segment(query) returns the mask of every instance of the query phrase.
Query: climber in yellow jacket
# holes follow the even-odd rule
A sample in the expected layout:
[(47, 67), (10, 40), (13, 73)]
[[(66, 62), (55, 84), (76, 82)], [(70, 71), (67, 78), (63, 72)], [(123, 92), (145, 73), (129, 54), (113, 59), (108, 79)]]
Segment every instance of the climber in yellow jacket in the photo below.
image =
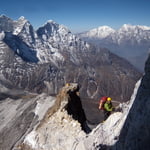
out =
[(100, 101), (99, 109), (103, 110), (104, 116), (104, 121), (109, 117), (111, 113), (114, 109), (114, 108), (111, 101), (112, 100), (111, 97), (102, 97), (102, 99)]

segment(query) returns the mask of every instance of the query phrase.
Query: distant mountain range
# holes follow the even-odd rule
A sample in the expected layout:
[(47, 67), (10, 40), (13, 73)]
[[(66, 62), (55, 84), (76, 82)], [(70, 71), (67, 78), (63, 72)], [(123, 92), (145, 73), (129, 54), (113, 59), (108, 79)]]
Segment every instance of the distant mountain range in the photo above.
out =
[(107, 48), (112, 52), (126, 59), (130, 62), (140, 70), (143, 71), (144, 69), (144, 64), (148, 55), (148, 53), (150, 49), (150, 27), (146, 26), (134, 25), (136, 26), (125, 24), (120, 28), (121, 29), (115, 30), (108, 26), (101, 26), (97, 28), (93, 29), (89, 31), (78, 34), (82, 39), (98, 46)]
[(66, 26), (60, 25), (55, 22), (50, 20), (46, 22), (43, 26), (36, 30), (32, 26), (29, 21), (22, 17), (15, 21), (5, 16), (0, 16), (0, 71), (0, 77), (4, 77), (0, 81), (4, 79), (7, 80), (7, 83), (14, 88), (19, 88), (27, 90), (34, 92), (47, 92), (50, 94), (56, 94), (59, 90), (65, 83), (72, 82), (76, 82), (80, 84), (81, 96), (85, 98), (90, 98), (97, 99), (101, 96), (106, 95), (110, 95), (116, 99), (116, 100), (125, 101), (129, 99), (133, 89), (134, 85), (141, 75), (132, 65), (125, 60), (119, 57), (112, 53), (108, 50), (103, 48), (98, 48), (82, 40), (71, 32)]
[[(78, 37), (72, 34), (67, 28), (52, 21), (49, 21), (44, 25), (35, 31), (30, 22), (23, 17), (16, 21), (4, 16), (0, 16), (0, 138), (0, 150), (38, 150), (42, 149), (47, 150), (51, 149), (56, 150), (60, 149), (67, 150), (107, 150), (128, 150), (130, 149), (135, 150), (139, 149), (149, 150), (150, 146), (149, 140), (150, 138), (150, 126), (149, 122), (150, 110), (150, 98), (149, 94), (150, 88), (150, 55), (145, 66), (145, 76), (135, 84), (142, 75), (128, 61), (114, 54), (107, 49), (94, 46), (82, 40)], [(121, 101), (128, 101), (125, 103), (120, 103), (119, 107), (112, 114), (105, 122), (100, 123), (98, 111), (98, 101), (99, 97), (104, 95), (110, 95), (114, 100)], [(88, 125), (93, 126), (95, 123), (99, 125), (90, 132)], [(84, 104), (88, 101), (88, 108), (81, 105)], [(66, 84), (72, 82), (78, 82), (77, 83)], [(132, 93), (131, 100), (129, 99)]]

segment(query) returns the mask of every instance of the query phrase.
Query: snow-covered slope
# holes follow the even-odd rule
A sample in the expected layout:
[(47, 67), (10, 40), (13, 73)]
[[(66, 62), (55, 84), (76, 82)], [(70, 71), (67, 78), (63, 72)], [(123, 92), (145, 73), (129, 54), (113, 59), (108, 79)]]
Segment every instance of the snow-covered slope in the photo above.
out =
[[(121, 56), (127, 59), (128, 60), (139, 69), (142, 70), (143, 70), (146, 59), (149, 51), (150, 45), (150, 27), (147, 26), (133, 25), (124, 24), (120, 29), (116, 30), (113, 29), (109, 27), (105, 28), (103, 26), (95, 29), (90, 30), (90, 31), (78, 34), (81, 38), (89, 42), (93, 43), (102, 47), (105, 47), (109, 49), (116, 54)], [(139, 60), (140, 58), (140, 62)]]
[(1, 135), (0, 142), (0, 149), (3, 150), (12, 150), (15, 145), (18, 141), (22, 141), (24, 138), (24, 136), (34, 128), (44, 116), (47, 111), (54, 103), (56, 98), (42, 94), (38, 95), (33, 93), (28, 93), (30, 92), (23, 93), (18, 97), (18, 92), (16, 91), (17, 92), (12, 94), (17, 97), (17, 100), (13, 98), (8, 98), (4, 101), (0, 101), (0, 137)]

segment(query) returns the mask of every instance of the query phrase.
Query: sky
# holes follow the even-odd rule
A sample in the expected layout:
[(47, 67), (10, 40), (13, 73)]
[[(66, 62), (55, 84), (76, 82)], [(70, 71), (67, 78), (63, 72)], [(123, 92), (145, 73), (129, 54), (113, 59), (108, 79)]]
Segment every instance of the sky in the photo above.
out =
[(150, 0), (3, 0), (0, 5), (0, 9), (1, 15), (5, 15), (13, 19), (13, 20), (17, 20), (20, 16), (24, 16), (33, 25), (35, 29), (41, 26), (47, 22), (47, 20), (53, 20), (59, 24), (62, 24), (69, 28), (73, 32), (80, 32), (87, 31), (91, 29), (96, 28), (100, 26), (107, 25), (115, 29), (117, 29), (124, 24), (139, 25), (143, 25), (150, 26)]

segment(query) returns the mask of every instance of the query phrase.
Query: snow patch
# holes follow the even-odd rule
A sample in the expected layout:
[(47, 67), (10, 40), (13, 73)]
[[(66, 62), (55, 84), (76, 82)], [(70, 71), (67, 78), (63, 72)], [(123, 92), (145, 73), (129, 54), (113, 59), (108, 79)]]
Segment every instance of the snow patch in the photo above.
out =
[[(117, 113), (113, 113), (104, 123), (104, 129), (103, 127), (104, 131), (106, 129), (106, 131), (112, 128), (112, 127), (116, 125), (116, 124), (119, 120), (121, 118), (122, 114), (121, 112), (115, 112)], [(106, 127), (107, 128), (105, 128), (105, 127)]]
[(0, 40), (3, 40), (5, 36), (5, 34), (3, 30), (1, 33), (0, 31)]
[(150, 27), (146, 26), (144, 26), (138, 25), (138, 27), (144, 30), (150, 30)]
[(21, 32), (22, 28), (18, 27), (14, 30), (13, 34), (16, 35), (17, 35)]
[(22, 16), (18, 19), (21, 20), (26, 20), (24, 16)]
[[(43, 101), (39, 100), (38, 102), (37, 100), (37, 104), (35, 109), (35, 113), (39, 118), (39, 120), (43, 119), (44, 116), (48, 110), (48, 109), (54, 105), (55, 99), (54, 97), (48, 96), (50, 97), (45, 97), (47, 98), (43, 99)], [(41, 96), (43, 96), (42, 94)]]
[(36, 148), (37, 144), (36, 143), (35, 137), (36, 139), (36, 133), (37, 132), (33, 131), (31, 133), (27, 135), (24, 141), (26, 143), (33, 148)]

